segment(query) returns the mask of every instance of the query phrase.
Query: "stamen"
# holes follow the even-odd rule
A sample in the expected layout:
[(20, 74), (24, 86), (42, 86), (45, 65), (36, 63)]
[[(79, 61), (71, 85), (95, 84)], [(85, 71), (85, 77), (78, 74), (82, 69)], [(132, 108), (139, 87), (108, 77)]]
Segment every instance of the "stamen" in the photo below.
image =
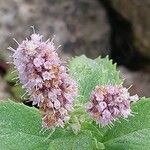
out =
[(54, 41), (55, 37), (55, 36), (54, 34), (50, 42), (52, 43)]
[(19, 45), (20, 45), (18, 41), (14, 38), (12, 39)]
[(7, 49), (13, 52), (17, 51), (11, 47), (8, 47)]
[(33, 32), (34, 35), (35, 33), (35, 29), (34, 24), (33, 26), (29, 26), (32, 28)]

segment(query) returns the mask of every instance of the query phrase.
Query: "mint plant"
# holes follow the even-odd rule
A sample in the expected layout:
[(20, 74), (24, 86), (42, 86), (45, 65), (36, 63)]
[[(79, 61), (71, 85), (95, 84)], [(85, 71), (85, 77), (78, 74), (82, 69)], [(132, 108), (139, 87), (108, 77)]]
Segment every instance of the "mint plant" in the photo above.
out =
[(143, 98), (139, 99), (137, 95), (131, 96), (128, 91), (123, 85), (123, 81), (120, 77), (115, 65), (108, 57), (104, 58), (99, 57), (93, 60), (83, 55), (79, 57), (72, 58), (68, 63), (68, 67), (64, 66), (61, 60), (58, 56), (53, 41), (43, 41), (42, 36), (34, 33), (31, 38), (23, 41), (16, 50), (9, 48), (14, 51), (13, 57), (14, 63), (18, 71), (19, 77), (23, 87), (28, 93), (33, 105), (35, 105), (39, 108), (25, 106), (24, 104), (14, 102), (15, 100), (4, 101), (0, 103), (0, 149), (5, 150), (94, 150), (98, 149), (113, 150), (148, 150), (150, 146), (150, 98)]

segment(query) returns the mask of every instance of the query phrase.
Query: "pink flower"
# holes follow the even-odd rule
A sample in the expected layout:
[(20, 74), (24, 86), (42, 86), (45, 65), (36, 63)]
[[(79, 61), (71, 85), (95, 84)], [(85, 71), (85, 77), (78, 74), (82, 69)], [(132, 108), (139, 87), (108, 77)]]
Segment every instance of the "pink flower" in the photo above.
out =
[(43, 65), (44, 63), (44, 59), (42, 58), (36, 58), (33, 60), (33, 65), (34, 63), (35, 67), (39, 67)]
[(32, 55), (36, 54), (36, 47), (37, 49), (38, 45), (32, 41), (27, 41), (26, 44), (27, 54), (31, 56), (34, 56)]
[(65, 122), (67, 122), (69, 118), (69, 113), (73, 108), (73, 102), (77, 94), (77, 87), (76, 83), (69, 75), (66, 68), (63, 64), (58, 56), (54, 43), (51, 41), (45, 41), (47, 42), (42, 41), (42, 36), (34, 33), (30, 37), (30, 38), (23, 41), (14, 52), (13, 57), (14, 63), (19, 73), (19, 77), (21, 82), (31, 96), (30, 95), (30, 99), (33, 103), (33, 105), (37, 105), (43, 116), (42, 121), (43, 127), (50, 128), (59, 126), (63, 127)]
[(43, 36), (38, 34), (32, 34), (31, 36), (31, 40), (35, 42), (40, 42), (41, 41)]
[(113, 124), (111, 123), (121, 117), (126, 118), (130, 115), (131, 115), (130, 103), (133, 101), (135, 101), (139, 100), (139, 99), (137, 95), (131, 96), (130, 95), (127, 89), (121, 86), (105, 85), (107, 86), (96, 86), (95, 90), (93, 92), (92, 90), (90, 102), (86, 105), (86, 109), (87, 111), (94, 120), (96, 120), (96, 122), (102, 126)]
[(44, 64), (45, 69), (51, 69), (52, 65), (50, 61), (46, 61)]
[(46, 71), (42, 73), (43, 80), (52, 80), (50, 79), (55, 78), (55, 76), (53, 72), (50, 72)]

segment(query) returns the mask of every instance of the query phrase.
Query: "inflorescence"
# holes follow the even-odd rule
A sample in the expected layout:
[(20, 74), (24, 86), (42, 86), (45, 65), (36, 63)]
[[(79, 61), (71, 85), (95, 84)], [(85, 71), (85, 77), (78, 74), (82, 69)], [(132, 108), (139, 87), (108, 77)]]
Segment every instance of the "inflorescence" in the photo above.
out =
[(24, 87), (27, 91), (30, 96), (30, 101), (31, 99), (33, 105), (37, 105), (42, 114), (43, 118), (42, 117), (43, 123), (43, 127), (50, 128), (59, 126), (63, 127), (65, 123), (69, 120), (69, 113), (73, 108), (73, 103), (74, 99), (77, 95), (77, 85), (75, 81), (69, 76), (67, 72), (67, 68), (63, 64), (63, 63), (58, 56), (57, 51), (56, 53), (56, 48), (52, 40), (51, 41), (47, 40), (46, 42), (42, 41), (42, 36), (35, 33), (30, 36), (30, 38), (23, 41), (17, 46), (19, 47), (15, 50), (8, 48), (14, 51), (13, 57), (13, 61), (19, 73), (19, 78)]
[(102, 126), (104, 126), (113, 124), (112, 122), (119, 119), (120, 117), (124, 118), (128, 118), (128, 116), (132, 114), (131, 113), (130, 103), (139, 99), (137, 95), (131, 96), (130, 95), (127, 89), (122, 86), (118, 85), (115, 86), (111, 85), (107, 85), (105, 86), (96, 86), (95, 90), (92, 91), (90, 99), (90, 102), (86, 105), (86, 109), (87, 111), (94, 120), (96, 120), (96, 123)]

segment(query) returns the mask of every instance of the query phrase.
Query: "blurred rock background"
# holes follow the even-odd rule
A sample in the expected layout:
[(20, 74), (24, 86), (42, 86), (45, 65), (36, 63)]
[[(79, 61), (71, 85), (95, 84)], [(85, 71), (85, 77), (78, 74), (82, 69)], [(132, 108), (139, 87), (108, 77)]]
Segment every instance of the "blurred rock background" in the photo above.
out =
[[(8, 56), (10, 52), (6, 50), (8, 46), (17, 47), (16, 43), (12, 40), (15, 36), (18, 42), (29, 36), (32, 32), (30, 26), (34, 25), (37, 32), (42, 33), (46, 39), (55, 35), (55, 43), (61, 46), (59, 52), (65, 60), (69, 57), (84, 54), (91, 58), (95, 58), (100, 55), (104, 56), (109, 55), (114, 61), (118, 63), (118, 68), (121, 72), (122, 77), (125, 79), (125, 86), (129, 87), (132, 83), (131, 93), (133, 94), (137, 93), (141, 96), (150, 96), (150, 29), (150, 25), (149, 12), (150, 4), (149, 0), (142, 0), (144, 1), (136, 0), (85, 0), (17, 0), (0, 0), (0, 69), (0, 73), (3, 79), (0, 78), (0, 82), (5, 79), (4, 83), (8, 82), (4, 87), (7, 97), (13, 92), (9, 88), (13, 83), (9, 81), (9, 77), (5, 78), (4, 75), (9, 72), (10, 68), (5, 62), (10, 59)], [(1, 90), (0, 92), (5, 93)]]

